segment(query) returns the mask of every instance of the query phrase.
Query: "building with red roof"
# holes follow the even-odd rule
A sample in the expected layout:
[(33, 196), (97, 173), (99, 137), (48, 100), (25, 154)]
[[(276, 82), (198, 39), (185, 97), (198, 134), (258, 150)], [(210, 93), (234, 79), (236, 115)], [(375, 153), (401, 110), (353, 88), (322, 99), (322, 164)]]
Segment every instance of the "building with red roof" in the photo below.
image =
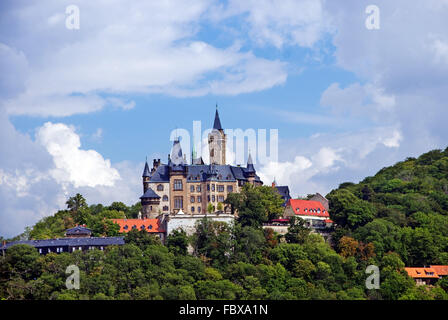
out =
[(139, 230), (144, 230), (150, 233), (155, 234), (159, 236), (163, 243), (165, 238), (166, 229), (162, 221), (158, 219), (148, 219), (145, 218), (141, 219), (110, 219), (121, 227), (119, 232), (126, 233), (130, 231), (135, 229), (141, 231)]
[(417, 285), (431, 285), (435, 283), (439, 278), (439, 276), (434, 268), (430, 267), (406, 267), (405, 270), (408, 274), (409, 276), (415, 280)]
[(306, 225), (314, 229), (323, 229), (331, 227), (333, 224), (328, 211), (323, 204), (319, 201), (310, 200), (294, 199), (290, 199), (287, 203), (285, 210), (285, 217), (296, 216), (301, 218), (306, 221)]

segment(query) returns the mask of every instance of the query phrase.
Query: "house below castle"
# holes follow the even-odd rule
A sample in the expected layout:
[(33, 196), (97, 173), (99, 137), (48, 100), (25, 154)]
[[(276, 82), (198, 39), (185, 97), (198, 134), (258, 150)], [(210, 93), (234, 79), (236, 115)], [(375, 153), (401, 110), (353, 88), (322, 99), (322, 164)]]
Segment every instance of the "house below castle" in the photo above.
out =
[(91, 230), (83, 226), (77, 226), (67, 230), (65, 234), (65, 238), (34, 240), (28, 240), (14, 241), (6, 243), (3, 243), (0, 249), (4, 255), (6, 250), (15, 245), (22, 244), (29, 245), (36, 248), (40, 254), (57, 253), (92, 250), (94, 249), (103, 250), (107, 247), (113, 245), (124, 245), (124, 237), (91, 237)]

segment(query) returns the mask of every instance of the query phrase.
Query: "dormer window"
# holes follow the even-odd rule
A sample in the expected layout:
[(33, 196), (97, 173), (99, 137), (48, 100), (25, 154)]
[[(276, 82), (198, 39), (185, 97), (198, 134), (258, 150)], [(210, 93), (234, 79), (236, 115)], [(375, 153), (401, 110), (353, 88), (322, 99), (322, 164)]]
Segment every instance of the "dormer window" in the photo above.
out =
[(157, 191), (163, 191), (164, 189), (163, 185), (161, 184), (160, 183), (157, 187)]

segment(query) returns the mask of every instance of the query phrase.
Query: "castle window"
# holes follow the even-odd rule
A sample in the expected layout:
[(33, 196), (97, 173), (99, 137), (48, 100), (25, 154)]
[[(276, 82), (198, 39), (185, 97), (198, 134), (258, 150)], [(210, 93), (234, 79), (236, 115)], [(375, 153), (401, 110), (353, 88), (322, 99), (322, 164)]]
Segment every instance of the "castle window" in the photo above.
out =
[(160, 183), (157, 187), (157, 191), (163, 191), (164, 189), (163, 185), (161, 184)]
[(207, 184), (207, 191), (210, 191), (210, 184)]
[(212, 191), (215, 191), (215, 184), (212, 184)]
[(145, 226), (143, 225), (139, 228), (141, 228), (141, 230), (145, 230)]
[(174, 209), (182, 209), (183, 207), (183, 197), (179, 196), (175, 196), (177, 197), (174, 197)]
[(233, 192), (233, 186), (232, 185), (228, 185), (227, 188), (227, 192)]
[(224, 185), (218, 185), (218, 192), (224, 192)]
[(150, 230), (154, 227), (151, 225), (149, 225), (148, 228)]
[(168, 209), (169, 211), (168, 206), (164, 206), (163, 209), (163, 211), (168, 211)]
[(197, 185), (199, 186), (196, 186), (196, 190), (197, 192), (201, 192), (201, 185)]
[(232, 178), (230, 174), (226, 176), (228, 177), (225, 179), (230, 180), (232, 179)]
[(193, 203), (195, 202), (195, 197), (193, 196), (190, 197), (190, 202)]
[(122, 228), (125, 230), (129, 229), (128, 228), (128, 225), (126, 225)]
[(202, 199), (202, 197), (200, 196), (197, 197), (197, 202), (200, 203), (201, 203)]
[(168, 196), (166, 195), (164, 195), (162, 199), (164, 201), (168, 201)]
[(183, 190), (182, 184), (182, 180), (178, 179), (175, 179), (174, 182), (174, 189), (175, 191), (179, 191)]
[(215, 195), (212, 195), (212, 202), (215, 202)]
[(208, 202), (210, 202), (210, 195), (208, 195), (207, 198)]
[(195, 211), (195, 207), (191, 207), (191, 212), (194, 213)]
[(224, 202), (224, 196), (218, 196), (218, 202)]
[(137, 228), (135, 224), (134, 226), (133, 224), (132, 229), (136, 229)]
[(190, 192), (194, 192), (195, 190), (195, 189), (194, 185), (191, 185), (190, 188)]
[(218, 175), (218, 180), (222, 180), (222, 175), (220, 175), (222, 174)]
[(201, 213), (201, 207), (198, 207), (198, 213)]

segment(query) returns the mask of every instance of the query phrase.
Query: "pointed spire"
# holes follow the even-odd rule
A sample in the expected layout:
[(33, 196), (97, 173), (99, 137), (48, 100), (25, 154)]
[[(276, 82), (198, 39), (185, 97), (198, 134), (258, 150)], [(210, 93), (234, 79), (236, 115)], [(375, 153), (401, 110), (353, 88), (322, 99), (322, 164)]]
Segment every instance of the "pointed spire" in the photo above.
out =
[(150, 172), (149, 167), (147, 161), (147, 156), (146, 158), (144, 170), (142, 176), (143, 177), (150, 177)]
[(247, 168), (246, 172), (251, 173), (255, 173), (255, 169), (253, 163), (252, 157), (249, 149), (249, 152), (247, 164)]
[(176, 138), (173, 143), (173, 146), (170, 159), (174, 165), (178, 165), (185, 164), (184, 158), (183, 157), (182, 150), (180, 142), (178, 138)]
[(219, 130), (223, 130), (221, 124), (218, 111), (218, 107), (216, 103), (216, 109), (214, 123), (213, 129)]

